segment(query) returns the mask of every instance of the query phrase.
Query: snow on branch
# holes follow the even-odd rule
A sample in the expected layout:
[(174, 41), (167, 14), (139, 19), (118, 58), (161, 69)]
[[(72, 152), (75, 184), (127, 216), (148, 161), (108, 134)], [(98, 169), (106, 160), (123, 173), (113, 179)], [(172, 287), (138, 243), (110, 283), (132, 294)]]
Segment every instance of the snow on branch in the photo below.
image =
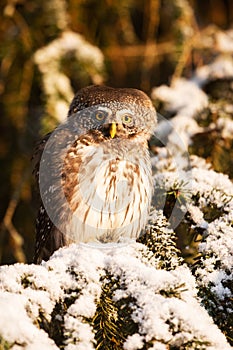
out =
[[(231, 89), (233, 77), (233, 58), (228, 54), (231, 49), (232, 37), (232, 32), (219, 39), (228, 40), (229, 49), (226, 55), (221, 54), (210, 63), (197, 69), (191, 80), (181, 78), (173, 81), (171, 87), (163, 86), (156, 88), (152, 91), (152, 99), (159, 100), (162, 105), (161, 111), (169, 116), (174, 115), (169, 123), (162, 118), (158, 129), (163, 133), (163, 139), (167, 140), (167, 144), (156, 149), (157, 153), (153, 160), (155, 188), (159, 188), (158, 194), (167, 195), (166, 199), (163, 203), (163, 211), (166, 217), (172, 216), (171, 208), (179, 198), (179, 209), (183, 216), (182, 220), (175, 229), (178, 239), (182, 240), (180, 247), (183, 256), (190, 265), (196, 284), (201, 301), (218, 326), (231, 342), (233, 337), (233, 291), (232, 287), (233, 273), (233, 252), (232, 248), (233, 230), (232, 226), (233, 216), (233, 185), (229, 177), (233, 177), (232, 168), (232, 145), (233, 141), (232, 124), (232, 94)], [(183, 165), (171, 158), (171, 151), (186, 153), (188, 167)], [(157, 195), (157, 205), (162, 201)], [(181, 137), (184, 144), (176, 141)], [(182, 181), (186, 174), (187, 182)], [(217, 44), (220, 48), (220, 40)]]
[[(119, 342), (118, 347), (126, 350), (139, 349), (145, 347), (153, 349), (181, 348), (190, 349), (199, 348), (218, 349), (230, 349), (225, 338), (204, 309), (198, 302), (194, 279), (187, 266), (180, 266), (170, 271), (156, 269), (140, 257), (142, 249), (146, 253), (146, 247), (138, 243), (133, 243), (117, 248), (99, 249), (82, 244), (58, 250), (49, 261), (40, 266), (18, 264), (11, 266), (2, 267), (0, 272), (1, 290), (1, 315), (0, 326), (2, 343), (7, 344), (13, 348), (37, 349), (57, 349), (61, 346), (65, 349), (94, 349), (98, 340), (97, 335), (105, 332), (106, 337), (102, 337), (102, 348), (111, 349), (114, 343)], [(127, 317), (123, 319), (124, 311)]]
[(67, 115), (67, 111), (74, 94), (70, 80), (65, 73), (62, 72), (62, 61), (67, 57), (73, 57), (78, 64), (79, 70), (83, 70), (90, 76), (91, 80), (94, 84), (99, 84), (103, 82), (104, 66), (104, 57), (100, 49), (87, 42), (80, 34), (68, 30), (62, 32), (61, 36), (35, 52), (34, 56), (34, 60), (38, 67), (42, 76), (43, 90), (47, 99), (47, 112), (60, 122), (64, 121)]

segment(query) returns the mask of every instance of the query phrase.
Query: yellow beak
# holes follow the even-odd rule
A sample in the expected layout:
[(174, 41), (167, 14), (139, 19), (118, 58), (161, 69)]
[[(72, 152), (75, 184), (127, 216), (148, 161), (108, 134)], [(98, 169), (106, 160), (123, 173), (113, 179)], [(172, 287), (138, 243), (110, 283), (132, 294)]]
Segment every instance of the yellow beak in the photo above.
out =
[(113, 138), (115, 137), (117, 130), (117, 128), (116, 123), (111, 123), (109, 133), (110, 133), (110, 137)]

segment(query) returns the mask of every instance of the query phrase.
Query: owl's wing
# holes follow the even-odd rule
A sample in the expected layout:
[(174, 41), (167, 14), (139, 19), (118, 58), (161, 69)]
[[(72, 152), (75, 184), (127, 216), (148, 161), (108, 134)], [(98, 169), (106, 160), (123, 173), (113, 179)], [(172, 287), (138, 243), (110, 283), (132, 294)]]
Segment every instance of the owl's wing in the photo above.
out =
[(39, 264), (43, 260), (47, 261), (53, 253), (53, 252), (67, 244), (65, 242), (65, 238), (62, 232), (58, 230), (56, 226), (52, 222), (47, 214), (46, 209), (45, 211), (44, 207), (42, 203), (39, 210), (36, 222), (36, 239), (35, 252), (33, 260), (34, 263)]
[(52, 133), (48, 133), (36, 144), (32, 157), (33, 173), (35, 177), (37, 187), (39, 191), (39, 171), (41, 158), (45, 147), (48, 140)]
[[(63, 234), (56, 227), (52, 222), (49, 217), (45, 209), (42, 201), (40, 196), (40, 206), (37, 217), (36, 222), (36, 237), (35, 252), (33, 262), (39, 264), (43, 260), (48, 260), (54, 251), (65, 245), (65, 239)], [(49, 133), (38, 143), (36, 147), (33, 155), (32, 160), (34, 164), (34, 168), (33, 173), (35, 176), (37, 188), (39, 193), (39, 175), (40, 163), (41, 159), (46, 143), (50, 137), (51, 133)]]

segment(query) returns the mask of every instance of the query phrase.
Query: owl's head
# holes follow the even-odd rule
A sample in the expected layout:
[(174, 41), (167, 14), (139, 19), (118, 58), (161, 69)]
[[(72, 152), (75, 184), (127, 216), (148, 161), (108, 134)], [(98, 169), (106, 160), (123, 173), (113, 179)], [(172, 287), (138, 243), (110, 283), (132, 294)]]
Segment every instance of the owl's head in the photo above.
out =
[(148, 139), (154, 131), (157, 123), (157, 119), (156, 112), (150, 99), (145, 93), (137, 89), (125, 88), (113, 88), (105, 86), (97, 86), (89, 86), (78, 91), (73, 100), (69, 108), (68, 118), (75, 118), (75, 124), (82, 132), (86, 132), (90, 130), (98, 130), (102, 132), (105, 137), (113, 138), (118, 137), (129, 138), (135, 135), (141, 134)]

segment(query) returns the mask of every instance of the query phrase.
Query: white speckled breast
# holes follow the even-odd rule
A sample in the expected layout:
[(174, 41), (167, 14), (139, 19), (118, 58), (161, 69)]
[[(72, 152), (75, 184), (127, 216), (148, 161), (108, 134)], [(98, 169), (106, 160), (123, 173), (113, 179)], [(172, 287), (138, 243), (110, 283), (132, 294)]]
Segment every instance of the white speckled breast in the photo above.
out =
[[(129, 147), (129, 141), (124, 149), (123, 140), (121, 140), (121, 149), (117, 148), (119, 140), (104, 142), (101, 146), (97, 145), (85, 147), (78, 150), (74, 162), (80, 162), (77, 170), (75, 182), (73, 178), (73, 193), (70, 199), (70, 205), (73, 214), (68, 223), (66, 231), (70, 233), (70, 240), (76, 242), (87, 242), (91, 241), (110, 242), (117, 242), (123, 237), (135, 238), (138, 237), (147, 220), (149, 208), (150, 207), (152, 182), (151, 175), (151, 167), (147, 148), (145, 148), (135, 142), (130, 143), (131, 150)], [(115, 142), (114, 154), (109, 152), (109, 146), (108, 142)]]

